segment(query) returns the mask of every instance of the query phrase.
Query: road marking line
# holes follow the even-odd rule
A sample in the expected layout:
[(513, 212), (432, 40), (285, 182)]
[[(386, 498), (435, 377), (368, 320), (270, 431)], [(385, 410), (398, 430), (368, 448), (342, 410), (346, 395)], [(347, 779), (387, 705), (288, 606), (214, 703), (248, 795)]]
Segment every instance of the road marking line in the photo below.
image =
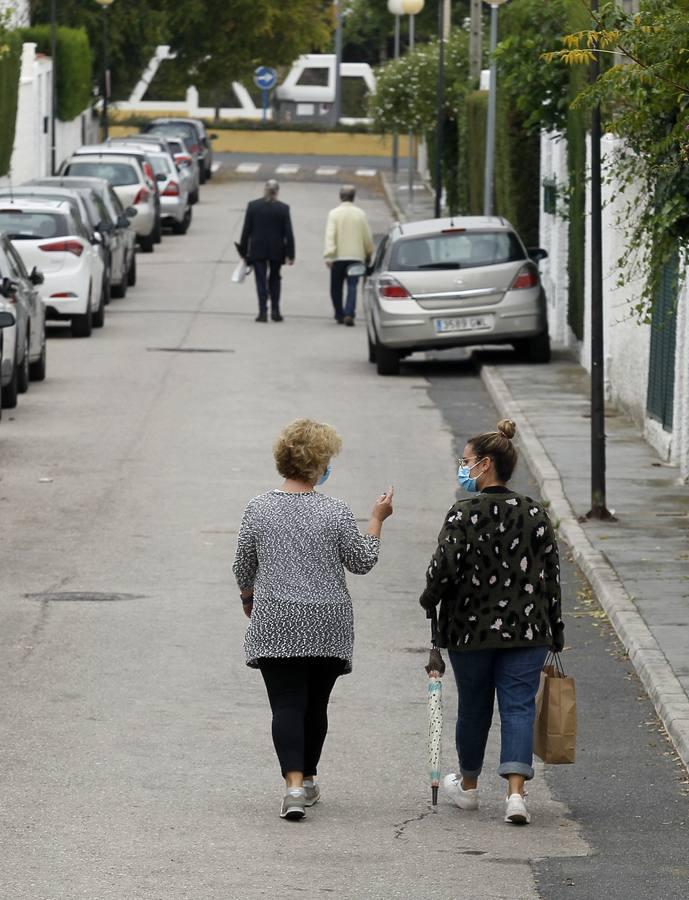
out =
[(332, 176), (337, 174), (339, 170), (337, 167), (326, 167), (322, 166), (317, 168), (315, 174), (318, 176)]
[(373, 177), (377, 174), (377, 170), (375, 169), (362, 168), (355, 171), (355, 175), (362, 177)]
[(260, 163), (245, 163), (240, 163), (236, 168), (237, 173), (248, 173), (252, 174), (257, 172), (260, 169), (261, 165)]
[(276, 174), (287, 175), (292, 174), (296, 174), (299, 170), (299, 165), (285, 164), (281, 164), (275, 169)]
[(218, 162), (214, 162), (211, 167), (212, 174), (213, 173), (217, 173), (220, 169), (222, 165), (222, 163)]

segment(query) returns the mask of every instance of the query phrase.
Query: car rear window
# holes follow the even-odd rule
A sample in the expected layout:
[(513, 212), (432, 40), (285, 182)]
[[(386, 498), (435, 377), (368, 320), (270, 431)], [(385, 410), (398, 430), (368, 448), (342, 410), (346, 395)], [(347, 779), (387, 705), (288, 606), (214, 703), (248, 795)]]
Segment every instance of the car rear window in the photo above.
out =
[(198, 141), (198, 135), (195, 126), (190, 123), (181, 123), (175, 122), (173, 123), (156, 123), (151, 130), (153, 131), (173, 134), (178, 133), (182, 133), (195, 143)]
[(150, 156), (149, 158), (155, 174), (163, 174), (168, 175), (173, 171), (171, 163), (167, 157), (161, 156)]
[(6, 232), (9, 237), (14, 240), (28, 239), (32, 240), (65, 236), (74, 232), (70, 228), (71, 223), (69, 218), (63, 214), (47, 212), (27, 211), (19, 209), (0, 209), (0, 231)]
[(110, 162), (104, 161), (81, 161), (69, 163), (65, 174), (79, 176), (99, 177), (107, 179), (114, 186), (120, 186), (135, 185), (139, 183), (139, 179), (136, 169), (132, 166), (125, 163)]
[(395, 243), (392, 250), (389, 268), (395, 271), (407, 271), (429, 269), (469, 268), (493, 265), (526, 259), (525, 253), (519, 240), (513, 232), (469, 231), (458, 231), (449, 233), (402, 239)]

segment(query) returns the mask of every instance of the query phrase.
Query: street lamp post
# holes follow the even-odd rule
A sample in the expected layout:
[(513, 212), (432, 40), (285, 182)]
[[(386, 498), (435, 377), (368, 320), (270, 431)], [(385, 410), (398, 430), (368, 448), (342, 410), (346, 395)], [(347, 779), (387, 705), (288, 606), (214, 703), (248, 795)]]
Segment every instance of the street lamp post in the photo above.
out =
[[(404, 12), (404, 0), (387, 0), (388, 11), (395, 16), (394, 33), (394, 60), (399, 59), (400, 53), (400, 19)], [(393, 179), (397, 179), (399, 156), (399, 144), (397, 131), (393, 132), (392, 163)]]
[(435, 218), (440, 218), (442, 210), (442, 163), (444, 139), (444, 106), (445, 84), (444, 59), (444, 44), (445, 38), (444, 34), (445, 12), (443, 0), (438, 0), (438, 20), (439, 56), (437, 87), (437, 104), (435, 170), (435, 201), (434, 212)]
[[(415, 46), (415, 15), (422, 11), (424, 4), (424, 0), (404, 0), (403, 5), (404, 12), (409, 15), (409, 52), (413, 51)], [(410, 127), (408, 134), (408, 206), (410, 210), (413, 205), (413, 194), (415, 170), (414, 137), (413, 131)]]
[(342, 87), (341, 74), (343, 47), (343, 13), (341, 0), (335, 0), (335, 20), (336, 24), (335, 39), (335, 88), (333, 110), (333, 125), (337, 126), (342, 113)]
[(51, 20), (51, 28), (50, 33), (52, 66), (51, 83), (51, 106), (50, 129), (51, 151), (51, 175), (56, 175), (56, 138), (57, 96), (57, 76), (58, 72), (57, 65), (57, 0), (51, 0), (50, 12)]
[(493, 207), (494, 165), (495, 155), (495, 133), (497, 82), (497, 65), (495, 55), (498, 33), (498, 8), (507, 0), (488, 0), (491, 10), (490, 51), (491, 60), (486, 132), (486, 143), (484, 181), (484, 216), (492, 215)]
[(107, 140), (109, 136), (108, 104), (110, 89), (110, 78), (108, 56), (108, 9), (115, 0), (95, 0), (101, 6), (103, 13), (103, 94), (102, 117), (101, 121), (103, 133), (103, 139)]

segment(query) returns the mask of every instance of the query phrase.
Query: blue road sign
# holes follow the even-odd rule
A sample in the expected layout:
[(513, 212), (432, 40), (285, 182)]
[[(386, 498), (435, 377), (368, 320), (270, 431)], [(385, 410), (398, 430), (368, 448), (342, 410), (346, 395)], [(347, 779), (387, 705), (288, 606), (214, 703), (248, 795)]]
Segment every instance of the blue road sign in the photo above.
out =
[(254, 73), (254, 81), (257, 87), (263, 90), (268, 91), (273, 89), (277, 82), (277, 73), (274, 68), (266, 66), (259, 66)]

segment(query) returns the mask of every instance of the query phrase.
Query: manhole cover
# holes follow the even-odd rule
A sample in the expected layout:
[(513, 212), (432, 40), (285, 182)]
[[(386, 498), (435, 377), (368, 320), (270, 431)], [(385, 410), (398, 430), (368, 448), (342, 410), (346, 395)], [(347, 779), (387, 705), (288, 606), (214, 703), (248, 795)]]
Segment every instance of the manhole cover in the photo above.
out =
[(42, 592), (44, 593), (26, 594), (27, 599), (44, 602), (114, 602), (138, 599), (142, 599), (143, 595), (124, 593), (75, 592)]
[(183, 347), (149, 347), (146, 349), (150, 352), (190, 353), (215, 354), (232, 354), (236, 351), (232, 349), (222, 348), (205, 348)]

